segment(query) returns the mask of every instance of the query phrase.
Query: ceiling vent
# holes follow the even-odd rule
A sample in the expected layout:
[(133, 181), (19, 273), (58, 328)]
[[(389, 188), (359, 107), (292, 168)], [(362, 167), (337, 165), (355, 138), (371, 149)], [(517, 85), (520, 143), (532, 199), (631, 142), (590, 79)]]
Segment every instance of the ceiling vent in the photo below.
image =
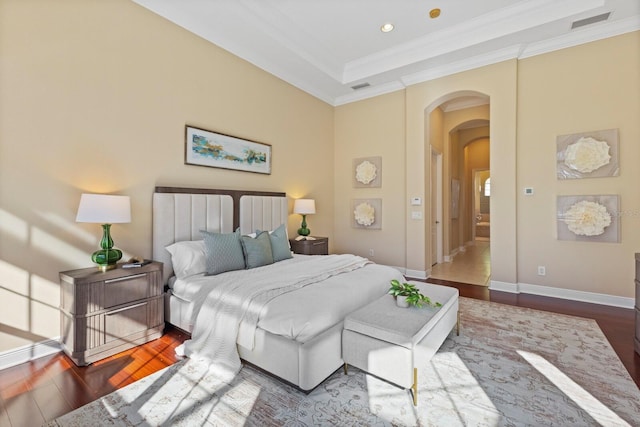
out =
[(363, 83), (361, 83), (350, 87), (354, 90), (357, 90), (365, 88), (370, 86), (370, 84), (366, 82)]
[(581, 27), (593, 24), (599, 22), (608, 20), (609, 16), (610, 16), (611, 12), (607, 12), (607, 13), (602, 14), (583, 19), (572, 22), (571, 29), (575, 29)]

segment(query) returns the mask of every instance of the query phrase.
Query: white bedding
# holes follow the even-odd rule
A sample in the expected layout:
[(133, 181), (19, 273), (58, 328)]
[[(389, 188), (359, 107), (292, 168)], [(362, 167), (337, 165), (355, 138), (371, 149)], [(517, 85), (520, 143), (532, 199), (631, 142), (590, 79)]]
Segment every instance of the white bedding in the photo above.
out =
[[(347, 314), (375, 299), (386, 292), (392, 279), (403, 280), (402, 275), (394, 269), (369, 263), (366, 259), (350, 255), (329, 255), (331, 256), (297, 257), (255, 269), (229, 272), (214, 276), (195, 275), (188, 278), (189, 285), (183, 279), (175, 282), (172, 287), (174, 292), (183, 298), (194, 302), (193, 316), (196, 320), (191, 340), (186, 342), (183, 349), (187, 355), (209, 358), (223, 366), (223, 372), (235, 374), (239, 368), (239, 359), (235, 347), (236, 341), (247, 348), (251, 349), (255, 327), (303, 343), (342, 321)], [(330, 266), (329, 271), (324, 268), (325, 264)]]

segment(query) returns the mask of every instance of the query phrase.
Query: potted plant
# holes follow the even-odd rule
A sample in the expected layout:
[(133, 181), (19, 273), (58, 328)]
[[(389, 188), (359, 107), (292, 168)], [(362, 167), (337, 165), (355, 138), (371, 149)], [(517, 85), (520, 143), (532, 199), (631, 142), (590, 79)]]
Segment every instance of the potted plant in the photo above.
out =
[(422, 307), (424, 305), (431, 307), (440, 307), (443, 305), (438, 302), (432, 302), (430, 298), (420, 293), (418, 288), (414, 285), (409, 283), (402, 283), (395, 279), (391, 281), (391, 286), (388, 292), (396, 298), (396, 304), (400, 307), (407, 307), (411, 306)]

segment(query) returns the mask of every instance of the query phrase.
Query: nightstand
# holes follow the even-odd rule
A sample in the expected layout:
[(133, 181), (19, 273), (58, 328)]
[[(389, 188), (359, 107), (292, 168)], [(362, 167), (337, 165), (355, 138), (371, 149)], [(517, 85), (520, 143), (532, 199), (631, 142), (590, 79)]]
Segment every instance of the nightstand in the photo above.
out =
[(140, 267), (124, 269), (120, 265), (115, 269), (102, 272), (95, 267), (60, 272), (61, 294), (61, 343), (66, 354), (80, 367), (136, 346), (161, 337), (164, 327), (163, 283), (163, 264), (159, 262), (152, 262)]
[(290, 239), (290, 243), (292, 251), (297, 254), (312, 255), (328, 255), (328, 237), (315, 237), (315, 240), (300, 240)]

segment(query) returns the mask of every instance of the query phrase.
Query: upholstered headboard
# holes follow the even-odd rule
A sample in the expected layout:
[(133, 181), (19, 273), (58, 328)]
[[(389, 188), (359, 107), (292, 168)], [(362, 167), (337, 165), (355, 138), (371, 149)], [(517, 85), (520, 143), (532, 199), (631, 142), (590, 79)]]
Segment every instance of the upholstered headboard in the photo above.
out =
[(200, 230), (205, 230), (223, 233), (229, 233), (239, 227), (242, 234), (249, 234), (257, 229), (271, 230), (283, 223), (287, 224), (288, 210), (288, 200), (285, 193), (271, 192), (205, 189), (170, 187), (157, 187), (153, 196), (153, 210), (152, 255), (153, 259), (164, 263), (164, 277), (165, 283), (173, 273), (170, 255), (165, 248), (175, 242), (190, 240), (201, 240)]

